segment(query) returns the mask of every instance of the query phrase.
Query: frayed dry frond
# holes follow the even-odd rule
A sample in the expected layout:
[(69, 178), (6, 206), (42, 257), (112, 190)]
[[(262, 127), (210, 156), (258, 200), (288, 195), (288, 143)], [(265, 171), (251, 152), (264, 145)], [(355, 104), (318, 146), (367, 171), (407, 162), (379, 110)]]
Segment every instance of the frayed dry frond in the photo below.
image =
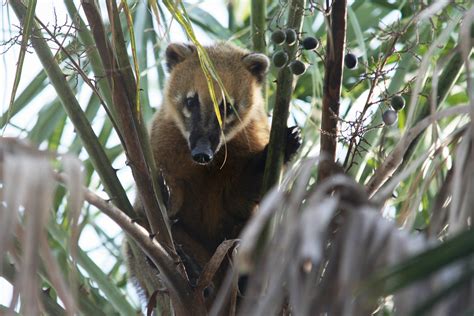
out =
[[(462, 105), (449, 108), (432, 114), (419, 122), (405, 133), (393, 150), (386, 158), (384, 162), (378, 168), (367, 184), (367, 190), (372, 197), (379, 189), (393, 174), (401, 164), (406, 152), (414, 140), (427, 128), (433, 123), (449, 116), (466, 114), (470, 111), (469, 106)], [(385, 194), (377, 193), (383, 197), (387, 195)]]
[[(44, 267), (51, 283), (55, 288), (68, 314), (73, 315), (77, 309), (74, 299), (63, 278), (58, 264), (55, 260), (48, 245), (46, 229), (53, 203), (53, 197), (56, 186), (50, 161), (54, 155), (50, 153), (39, 152), (16, 140), (2, 138), (0, 143), (2, 166), (3, 201), (0, 216), (2, 238), (0, 244), (0, 256), (3, 263), (9, 252), (17, 269), (14, 290), (15, 294), (11, 302), (11, 308), (15, 307), (21, 297), (21, 309), (25, 315), (38, 315), (44, 310), (40, 302), (41, 285), (38, 272)], [(82, 205), (81, 193), (71, 192), (71, 203), (79, 212)], [(66, 168), (69, 172), (75, 169), (80, 170), (80, 164), (69, 162)], [(82, 177), (76, 170), (75, 174), (71, 173), (71, 176), (75, 176), (77, 181), (81, 181)], [(18, 244), (12, 242), (18, 240)]]
[[(434, 40), (433, 44), (429, 47), (428, 51), (424, 54), (423, 59), (418, 70), (413, 91), (411, 91), (411, 97), (408, 108), (407, 119), (406, 127), (408, 128), (412, 126), (415, 121), (416, 117), (415, 113), (419, 107), (417, 105), (420, 99), (420, 95), (426, 83), (426, 81), (429, 77), (430, 69), (432, 58), (440, 49), (445, 44), (453, 30), (458, 24), (462, 17), (462, 14), (457, 14), (448, 24), (446, 28), (444, 28), (442, 33)], [(434, 5), (426, 9), (433, 7), (437, 7)], [(422, 13), (427, 11), (425, 9)]]
[(62, 158), (62, 163), (64, 171), (66, 188), (68, 189), (68, 200), (71, 234), (71, 244), (70, 242), (72, 260), (76, 261), (77, 247), (79, 236), (78, 222), (82, 206), (84, 202), (84, 193), (83, 189), (84, 179), (83, 173), (81, 169), (82, 165), (80, 161), (77, 158), (70, 155), (64, 155)]
[[(394, 225), (381, 217), (375, 209), (365, 206), (350, 213), (340, 228), (340, 233), (335, 242), (333, 258), (337, 258), (337, 264), (329, 258), (327, 265), (336, 265), (337, 269), (328, 269), (327, 275), (322, 276), (333, 282), (325, 282), (329, 286), (327, 290), (331, 291), (335, 298), (326, 302), (322, 300), (318, 301), (333, 315), (363, 315), (370, 314), (377, 306), (376, 295), (357, 294), (360, 285), (379, 269), (399, 262), (408, 255), (423, 249), (424, 241), (420, 236), (416, 237), (411, 236), (405, 232), (397, 229)], [(326, 289), (322, 288), (319, 292), (324, 293)], [(321, 309), (322, 313), (325, 309)]]
[[(66, 233), (62, 234), (48, 220), (52, 206), (52, 199), (56, 185), (55, 180), (65, 183), (72, 190), (68, 202), (72, 219), (69, 228), (73, 231), (69, 251), (77, 250), (77, 259), (83, 267), (88, 269), (104, 291), (116, 310), (133, 315), (134, 310), (123, 297), (119, 291), (106, 285), (106, 276), (100, 273), (97, 267), (78, 247), (77, 242), (78, 237), (77, 224), (83, 199), (88, 196), (88, 200), (98, 202), (103, 207), (110, 205), (104, 200), (100, 200), (82, 186), (81, 164), (72, 157), (62, 157), (52, 152), (39, 151), (14, 139), (0, 138), (0, 149), (2, 168), (3, 206), (0, 219), (13, 224), (4, 234), (8, 237), (0, 243), (0, 258), (5, 268), (7, 279), (13, 286), (13, 298), (11, 302), (11, 311), (20, 301), (20, 308), (26, 314), (62, 314), (73, 315), (77, 313), (79, 301), (83, 305), (86, 298), (77, 295), (77, 290), (85, 291), (80, 283), (66, 282), (64, 278), (64, 257), (57, 257), (56, 249), (49, 244), (47, 230), (59, 241), (56, 236), (64, 240), (68, 237)], [(51, 166), (51, 160), (65, 160), (62, 175), (54, 172)], [(122, 221), (134, 226), (130, 219), (116, 208), (114, 214), (122, 217)], [(148, 234), (141, 232), (142, 241), (150, 242)], [(50, 287), (55, 294), (49, 295)], [(94, 308), (87, 306), (86, 311)], [(149, 255), (152, 259), (157, 256)], [(171, 262), (173, 269), (175, 265)]]
[[(311, 172), (315, 164), (319, 160), (315, 159), (309, 159), (298, 168), (290, 170), (283, 181), (282, 188), (289, 188), (294, 184), (293, 190), (291, 196), (286, 196), (283, 190), (282, 192), (276, 187), (269, 191), (260, 205), (258, 213), (254, 215), (253, 220), (248, 223), (241, 234), (241, 242), (239, 248), (238, 265), (241, 273), (246, 272), (254, 268), (255, 251), (260, 251), (254, 241), (259, 240), (269, 227), (272, 217), (278, 217), (282, 212), (287, 203), (291, 203), (293, 209), (299, 207), (304, 198)], [(298, 175), (302, 175), (297, 182)]]
[[(466, 270), (467, 261), (441, 265), (428, 277), (416, 282), (405, 279), (403, 275), (377, 283), (369, 282), (377, 272), (383, 271), (438, 245), (438, 241), (426, 239), (423, 235), (409, 233), (382, 217), (379, 210), (368, 200), (363, 188), (344, 175), (335, 175), (313, 187), (309, 186), (307, 176), (311, 171), (307, 163), (302, 163), (300, 168), (287, 177), (285, 187), (273, 190), (262, 203), (262, 212), (251, 221), (244, 232), (235, 270), (250, 272), (249, 284), (239, 311), (240, 315), (269, 315), (291, 313), (297, 315), (368, 315), (378, 309), (383, 297), (392, 302), (396, 315), (407, 315), (430, 300), (434, 294), (445, 289)], [(432, 307), (431, 311), (438, 316), (473, 305), (468, 301), (461, 302), (460, 298), (471, 293), (458, 289), (453, 295)], [(274, 222), (273, 234), (268, 232), (268, 224)]]
[[(9, 250), (9, 249), (15, 227), (18, 225), (18, 217), (17, 212), (12, 212), (8, 209), (12, 209), (16, 210), (19, 209), (20, 203), (17, 193), (15, 195), (16, 188), (12, 186), (5, 186), (6, 181), (11, 183), (15, 180), (15, 176), (20, 170), (14, 170), (12, 166), (5, 167), (5, 160), (6, 152), (5, 143), (2, 143), (2, 150), (0, 154), (2, 156), (1, 165), (1, 179), (3, 184), (1, 189), (2, 195), (2, 200), (6, 203), (0, 203), (1, 212), (0, 213), (0, 257)], [(0, 260), (0, 272), (4, 270), (2, 266), (3, 260)]]
[[(77, 265), (78, 246), (80, 234), (79, 223), (79, 219), (84, 201), (84, 192), (83, 188), (84, 182), (84, 174), (82, 168), (82, 163), (75, 157), (71, 155), (62, 155), (62, 162), (63, 170), (65, 177), (65, 185), (68, 191), (68, 197), (67, 202), (69, 210), (70, 228), (70, 236), (69, 245), (72, 262), (75, 268)], [(74, 274), (72, 272), (69, 277), (73, 297), (77, 297), (78, 284)], [(56, 284), (61, 288), (65, 288), (62, 284), (62, 279), (60, 278)], [(45, 243), (45, 251), (48, 249)], [(54, 278), (52, 274), (50, 278)], [(55, 266), (55, 261), (52, 266)]]
[(449, 216), (449, 231), (458, 232), (472, 225), (471, 223), (474, 216), (474, 148), (473, 144), (474, 138), (474, 87), (472, 67), (473, 63), (470, 57), (472, 51), (473, 41), (472, 36), (474, 20), (474, 6), (464, 16), (460, 34), (466, 40), (460, 42), (460, 48), (466, 70), (467, 92), (470, 104), (469, 105), (471, 118), (470, 127), (457, 149), (456, 155), (454, 177), (452, 192), (452, 201)]
[(416, 17), (416, 21), (418, 22), (423, 20), (428, 19), (443, 10), (450, 2), (451, 1), (445, 0), (441, 0), (435, 2), (429, 6), (419, 13)]
[[(274, 189), (262, 203), (262, 210), (268, 223), (270, 215), (276, 223), (274, 230), (275, 234), (263, 248), (255, 248), (255, 241), (262, 242), (261, 235), (257, 238), (251, 239), (259, 235), (255, 222), (261, 222), (261, 217), (256, 216), (255, 221), (251, 221), (243, 234), (242, 239), (241, 249), (256, 249), (261, 253), (255, 269), (251, 275), (249, 287), (246, 293), (241, 311), (241, 315), (252, 314), (265, 315), (278, 313), (288, 301), (293, 308), (297, 308), (303, 314), (308, 311), (308, 306), (300, 303), (313, 297), (309, 290), (318, 279), (318, 268), (322, 265), (321, 261), (324, 256), (327, 229), (340, 201), (339, 195), (332, 196), (332, 188), (343, 186), (348, 183), (348, 178), (336, 176), (321, 185), (313, 194), (309, 195), (308, 184), (311, 172), (317, 160), (313, 159), (302, 163), (300, 168), (292, 172), (286, 177), (283, 189), (279, 191)], [(236, 261), (241, 262), (240, 258), (250, 255), (245, 251), (239, 253)], [(287, 298), (287, 292), (292, 293)], [(259, 228), (266, 228), (261, 224)]]
[[(370, 189), (374, 189), (371, 185), (377, 181), (377, 177), (386, 177), (385, 182), (382, 187), (375, 192), (371, 198), (374, 203), (381, 205), (391, 196), (397, 186), (409, 176), (419, 170), (420, 166), (430, 158), (437, 151), (451, 143), (456, 141), (466, 133), (467, 124), (466, 124), (441, 140), (435, 143), (426, 151), (408, 165), (391, 178), (387, 176), (392, 174), (396, 168), (390, 169), (395, 166), (390, 164), (391, 161), (397, 157), (402, 158), (405, 151), (408, 147), (403, 147), (400, 142), (384, 163), (382, 165), (375, 173), (368, 185), (368, 191), (371, 193)], [(382, 175), (389, 170), (391, 170), (388, 174)], [(420, 124), (426, 120), (425, 119), (418, 124)], [(467, 110), (467, 107), (462, 107), (466, 110)], [(398, 163), (402, 163), (400, 159)], [(383, 167), (387, 167), (387, 169), (381, 168)]]
[[(21, 259), (18, 263), (19, 269), (18, 277), (15, 285), (21, 294), (21, 303), (24, 313), (30, 315), (38, 315), (40, 310), (39, 299), (39, 283), (37, 272), (40, 264), (38, 243), (44, 236), (44, 228), (49, 216), (49, 211), (52, 204), (52, 198), (54, 187), (49, 160), (43, 157), (32, 157), (24, 153), (4, 152), (4, 184), (6, 202), (4, 213), (9, 213), (8, 218), (21, 216), (24, 234), (16, 237), (20, 240), (22, 250)], [(12, 306), (17, 305), (13, 299)], [(13, 245), (5, 245), (4, 249)]]
[(318, 271), (317, 267), (321, 267), (321, 263), (324, 257), (325, 247), (324, 241), (326, 238), (327, 228), (336, 210), (339, 199), (332, 197), (319, 201), (313, 197), (308, 200), (307, 206), (299, 220), (299, 227), (297, 239), (301, 241), (296, 247), (296, 254), (294, 264), (289, 267), (289, 278), (290, 303), (296, 315), (308, 315), (311, 311), (308, 304), (304, 303), (314, 299), (315, 292), (310, 291), (318, 281)]
[[(467, 217), (465, 205), (469, 202), (468, 192), (470, 187), (474, 184), (472, 178), (471, 179), (473, 168), (471, 151), (472, 145), (472, 141), (470, 137), (469, 129), (465, 134), (465, 136), (458, 146), (456, 151), (456, 155), (453, 180), (452, 191), (451, 190), (452, 197), (449, 214), (449, 231), (454, 232), (452, 233), (458, 232), (466, 226), (467, 222)], [(472, 209), (472, 204), (470, 204), (470, 208)]]

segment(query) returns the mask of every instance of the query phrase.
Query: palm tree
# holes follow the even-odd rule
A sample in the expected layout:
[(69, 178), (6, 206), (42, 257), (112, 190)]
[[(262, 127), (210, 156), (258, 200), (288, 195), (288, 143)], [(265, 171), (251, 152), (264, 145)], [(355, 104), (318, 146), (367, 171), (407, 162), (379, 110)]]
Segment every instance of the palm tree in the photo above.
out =
[[(11, 301), (1, 301), (0, 310), (15, 314), (137, 314), (142, 309), (129, 286), (120, 244), (125, 231), (135, 250), (145, 252), (163, 276), (165, 287), (154, 294), (166, 294), (166, 302), (151, 295), (142, 310), (181, 314), (222, 314), (225, 309), (245, 315), (292, 314), (298, 315), (433, 314), (472, 314), (474, 235), (471, 230), (474, 175), (471, 117), (474, 104), (472, 49), (474, 41), (474, 6), (469, 2), (353, 1), (262, 1), (224, 0), (219, 11), (206, 10), (206, 2), (140, 1), (63, 1), (68, 20), (47, 22), (37, 16), (37, 1), (9, 0), (1, 16), (16, 15), (22, 26), (9, 25), (3, 44), (5, 56), (15, 56), (15, 73), (8, 91), (11, 97), (0, 121), (5, 135), (27, 138), (28, 142), (2, 137), (2, 200), (0, 216), (0, 293), (10, 293)], [(162, 183), (151, 157), (146, 126), (157, 106), (166, 77), (162, 58), (167, 42), (185, 38), (194, 43), (200, 52), (202, 66), (210, 81), (219, 80), (201, 42), (208, 40), (227, 40), (274, 57), (264, 90), (272, 125), (264, 185), (265, 196), (257, 214), (247, 224), (239, 241), (224, 241), (209, 263), (199, 286), (193, 287), (185, 275), (168, 226)], [(294, 123), (302, 128), (303, 146), (281, 181), (285, 127)], [(201, 297), (206, 284), (227, 254), (234, 253), (233, 264), (211, 307), (206, 307)], [(134, 187), (142, 195), (150, 232), (135, 223), (130, 197)], [(43, 65), (39, 72), (31, 75), (25, 67), (29, 52)], [(239, 299), (235, 282), (241, 274), (249, 276), (244, 297)], [(88, 250), (87, 237), (93, 236), (107, 265), (99, 264), (97, 251)], [(295, 33), (296, 41), (275, 40), (276, 33)], [(40, 97), (54, 90), (51, 100)], [(220, 18), (226, 12), (227, 22)]]

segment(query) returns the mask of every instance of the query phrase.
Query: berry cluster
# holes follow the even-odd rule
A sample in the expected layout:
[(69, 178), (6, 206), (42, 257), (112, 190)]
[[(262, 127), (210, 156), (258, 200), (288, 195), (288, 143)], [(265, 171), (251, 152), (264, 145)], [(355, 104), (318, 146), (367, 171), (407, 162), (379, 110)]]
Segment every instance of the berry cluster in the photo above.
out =
[[(271, 40), (275, 45), (280, 46), (285, 44), (289, 46), (292, 46), (299, 42), (300, 46), (302, 50), (313, 51), (318, 49), (320, 43), (317, 38), (309, 36), (299, 40), (298, 35), (294, 29), (288, 28), (290, 29), (276, 29), (271, 35)], [(287, 52), (283, 50), (278, 50), (273, 54), (272, 59), (273, 65), (278, 68), (282, 68), (288, 66), (291, 72), (295, 75), (301, 75), (305, 73), (306, 69), (306, 64), (299, 60), (292, 60), (291, 62)], [(399, 95), (394, 95), (391, 99), (391, 109), (386, 110), (382, 115), (382, 118), (385, 125), (393, 125), (396, 121), (398, 117), (397, 112), (401, 110), (405, 105), (405, 101), (403, 97)], [(344, 57), (344, 64), (349, 69), (353, 69), (357, 67), (358, 61), (358, 57), (352, 53), (348, 52)]]
[(382, 118), (385, 125), (393, 125), (396, 121), (398, 117), (398, 116), (397, 112), (403, 109), (405, 105), (405, 100), (402, 96), (398, 95), (394, 95), (391, 99), (391, 105), (392, 109), (387, 110), (382, 114)]
[[(300, 41), (296, 32), (294, 29), (279, 29), (274, 31), (271, 35), (271, 41), (276, 45), (282, 45), (286, 43), (289, 46), (293, 46), (299, 41), (302, 49), (311, 51), (317, 49), (319, 46), (319, 42), (316, 38), (312, 37), (306, 37)], [(273, 54), (272, 59), (273, 65), (278, 68), (282, 68), (288, 65), (291, 72), (295, 75), (300, 75), (304, 74), (306, 70), (306, 66), (303, 62), (299, 60), (295, 60), (289, 61), (289, 57), (288, 53), (283, 50), (278, 50)]]
[[(391, 108), (383, 112), (382, 117), (383, 121), (385, 125), (390, 126), (394, 124), (398, 118), (397, 112), (403, 109), (405, 105), (405, 101), (403, 97), (399, 95), (394, 95), (391, 99)], [(345, 66), (349, 69), (354, 69), (356, 66), (357, 68), (358, 60), (357, 56), (351, 53), (347, 53), (344, 57), (344, 62)]]

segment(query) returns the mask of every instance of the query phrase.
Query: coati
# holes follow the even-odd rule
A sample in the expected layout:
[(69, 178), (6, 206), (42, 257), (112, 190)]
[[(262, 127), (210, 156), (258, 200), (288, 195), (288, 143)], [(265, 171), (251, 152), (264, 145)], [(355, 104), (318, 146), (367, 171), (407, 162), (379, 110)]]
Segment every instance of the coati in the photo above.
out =
[[(196, 47), (192, 45), (173, 43), (166, 48), (166, 61), (170, 74), (164, 94), (164, 102), (152, 121), (150, 132), (150, 143), (155, 161), (163, 177), (169, 191), (168, 210), (175, 243), (191, 280), (197, 280), (200, 271), (208, 261), (220, 243), (226, 239), (237, 238), (245, 223), (256, 209), (261, 197), (261, 187), (269, 137), (269, 125), (262, 98), (261, 86), (269, 66), (269, 59), (263, 54), (250, 52), (228, 43), (220, 43), (205, 48), (230, 98), (224, 100), (216, 83), (215, 88), (223, 123), (221, 128), (218, 122), (205, 77), (200, 64)], [(152, 294), (149, 284), (153, 274), (142, 269), (147, 263), (135, 253), (128, 251), (130, 271), (148, 296)], [(285, 163), (296, 152), (301, 142), (299, 129), (289, 127), (286, 140)], [(139, 199), (135, 205), (140, 210)], [(159, 287), (158, 280), (155, 286)]]

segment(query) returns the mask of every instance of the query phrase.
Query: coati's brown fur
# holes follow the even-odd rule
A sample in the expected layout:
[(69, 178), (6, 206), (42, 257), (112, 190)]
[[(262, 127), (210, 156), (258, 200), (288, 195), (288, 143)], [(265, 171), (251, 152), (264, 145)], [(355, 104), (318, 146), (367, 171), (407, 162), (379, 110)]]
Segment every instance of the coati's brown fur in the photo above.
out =
[[(219, 87), (215, 83), (215, 89), (224, 125), (220, 130), (206, 80), (200, 64), (196, 48), (192, 45), (172, 44), (167, 48), (166, 54), (170, 75), (164, 95), (163, 105), (153, 118), (150, 135), (151, 146), (156, 164), (161, 172), (169, 191), (168, 210), (174, 239), (188, 269), (192, 265), (201, 270), (210, 258), (219, 244), (226, 239), (237, 238), (244, 225), (256, 208), (260, 200), (261, 188), (267, 146), (269, 139), (269, 126), (262, 99), (261, 84), (269, 65), (268, 58), (261, 54), (251, 53), (230, 44), (220, 43), (205, 49), (212, 61), (229, 97), (224, 104)], [(287, 158), (299, 147), (299, 136), (293, 129), (289, 134)], [(131, 266), (132, 274), (140, 274), (139, 268)]]
[[(199, 95), (201, 110), (209, 117), (215, 117), (214, 109), (205, 77), (201, 69), (197, 55), (194, 51), (181, 62), (173, 66), (166, 91), (164, 104), (153, 120), (150, 137), (151, 145), (157, 166), (161, 171), (170, 191), (170, 216), (177, 219), (177, 224), (212, 252), (224, 239), (236, 238), (242, 226), (256, 207), (260, 196), (261, 170), (256, 170), (255, 161), (268, 143), (269, 137), (268, 119), (265, 113), (258, 80), (243, 64), (242, 59), (248, 53), (228, 44), (221, 44), (207, 49), (208, 55), (212, 60), (228, 94), (235, 100), (233, 106), (237, 108), (239, 116), (235, 118), (236, 124), (229, 132), (224, 126), (225, 135), (238, 131), (233, 138), (227, 137), (211, 163), (207, 165), (200, 165), (193, 161), (188, 144), (179, 127), (183, 119), (180, 110), (184, 104), (184, 98), (192, 91)], [(217, 98), (222, 98), (216, 85)], [(262, 71), (266, 70), (268, 64), (263, 64)], [(214, 128), (218, 129), (217, 118)]]

